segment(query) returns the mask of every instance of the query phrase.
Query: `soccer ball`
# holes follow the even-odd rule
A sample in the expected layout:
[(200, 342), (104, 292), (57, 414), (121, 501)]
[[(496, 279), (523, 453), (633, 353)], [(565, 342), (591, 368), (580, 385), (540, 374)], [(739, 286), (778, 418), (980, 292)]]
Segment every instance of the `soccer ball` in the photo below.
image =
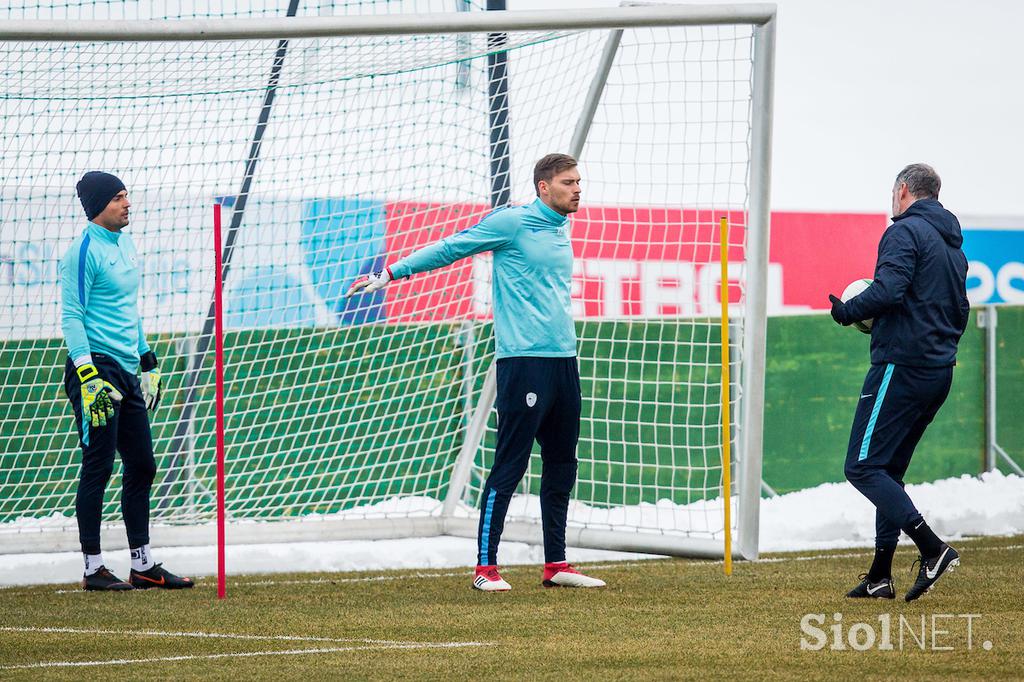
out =
[[(844, 303), (863, 292), (872, 284), (873, 279), (858, 279), (848, 285), (841, 295), (841, 299)], [(863, 333), (870, 334), (871, 328), (873, 324), (873, 318), (868, 320), (853, 322), (853, 326)]]

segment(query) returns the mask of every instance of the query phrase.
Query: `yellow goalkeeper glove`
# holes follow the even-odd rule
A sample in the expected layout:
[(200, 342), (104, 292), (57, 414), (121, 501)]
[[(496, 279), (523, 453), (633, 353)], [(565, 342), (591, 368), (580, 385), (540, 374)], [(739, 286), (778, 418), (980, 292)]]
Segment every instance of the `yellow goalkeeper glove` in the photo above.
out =
[(81, 384), (82, 418), (90, 422), (94, 428), (102, 427), (107, 424), (107, 419), (114, 417), (114, 404), (120, 402), (123, 396), (114, 386), (100, 377), (96, 368), (93, 364), (87, 363), (76, 368), (76, 372), (80, 380)]

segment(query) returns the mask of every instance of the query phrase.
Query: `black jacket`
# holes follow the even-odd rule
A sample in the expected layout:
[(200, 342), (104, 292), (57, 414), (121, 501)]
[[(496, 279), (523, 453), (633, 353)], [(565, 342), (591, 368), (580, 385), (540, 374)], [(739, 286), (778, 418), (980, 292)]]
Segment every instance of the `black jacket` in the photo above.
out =
[(962, 250), (963, 236), (957, 218), (933, 198), (915, 201), (903, 214), (894, 218), (880, 240), (873, 284), (844, 305), (847, 313), (852, 320), (874, 319), (871, 334), (871, 362), (916, 366), (949, 366), (955, 364), (957, 346), (968, 322), (969, 304), (966, 293), (967, 260)]

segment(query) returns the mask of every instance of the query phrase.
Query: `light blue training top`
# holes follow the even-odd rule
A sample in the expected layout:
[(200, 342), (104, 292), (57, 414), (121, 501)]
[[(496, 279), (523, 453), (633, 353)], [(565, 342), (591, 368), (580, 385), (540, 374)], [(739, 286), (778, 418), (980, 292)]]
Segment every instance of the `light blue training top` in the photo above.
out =
[(60, 263), (62, 298), (62, 331), (71, 357), (76, 366), (91, 360), (91, 353), (100, 353), (114, 358), (129, 374), (138, 372), (140, 355), (150, 350), (144, 335), (137, 305), (140, 277), (135, 246), (128, 234), (111, 231), (91, 221), (82, 234), (77, 237)]
[(396, 279), (442, 267), (463, 258), (486, 251), (493, 251), (493, 303), (497, 358), (514, 357), (574, 357), (577, 352), (570, 297), (573, 258), (568, 219), (547, 206), (539, 198), (528, 205), (500, 209), (488, 215), (476, 225), (419, 250), (392, 265), (391, 272)]

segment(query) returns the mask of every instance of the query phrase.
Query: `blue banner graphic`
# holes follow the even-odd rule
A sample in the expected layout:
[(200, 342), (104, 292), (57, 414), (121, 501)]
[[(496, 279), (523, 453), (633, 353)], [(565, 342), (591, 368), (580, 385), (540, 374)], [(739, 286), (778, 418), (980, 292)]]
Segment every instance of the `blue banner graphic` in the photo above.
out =
[(972, 304), (995, 303), (1024, 304), (1024, 230), (979, 228), (964, 229), (964, 250), (969, 262), (969, 271), (967, 283), (968, 295)]

